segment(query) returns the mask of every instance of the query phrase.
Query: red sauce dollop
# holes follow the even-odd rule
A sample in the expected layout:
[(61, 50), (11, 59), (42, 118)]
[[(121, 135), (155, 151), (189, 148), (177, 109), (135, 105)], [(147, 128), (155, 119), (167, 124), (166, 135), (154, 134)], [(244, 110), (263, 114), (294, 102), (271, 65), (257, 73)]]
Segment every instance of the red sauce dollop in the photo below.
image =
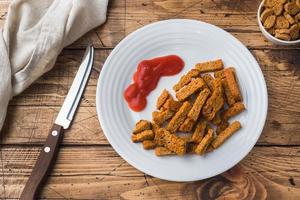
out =
[(140, 62), (136, 71), (133, 76), (133, 83), (127, 87), (124, 93), (124, 97), (127, 102), (129, 106), (132, 110), (137, 112), (142, 111), (146, 107), (147, 103), (147, 97), (151, 91), (155, 89), (159, 81), (162, 76), (169, 76), (174, 75), (178, 73), (182, 70), (184, 66), (184, 62), (179, 56), (175, 55), (169, 55), (167, 56), (159, 57), (149, 60), (144, 60)]

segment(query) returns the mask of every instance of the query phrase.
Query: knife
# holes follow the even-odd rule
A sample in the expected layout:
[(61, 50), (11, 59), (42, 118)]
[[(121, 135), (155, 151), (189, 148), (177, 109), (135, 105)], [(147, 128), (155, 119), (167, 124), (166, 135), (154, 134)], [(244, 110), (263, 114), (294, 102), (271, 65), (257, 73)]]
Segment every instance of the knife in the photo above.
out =
[(39, 155), (34, 167), (22, 193), (20, 199), (23, 200), (27, 200), (36, 199), (38, 195), (42, 185), (46, 179), (46, 177), (50, 171), (53, 163), (54, 164), (58, 151), (59, 144), (63, 137), (64, 130), (68, 129), (72, 121), (90, 74), (93, 64), (94, 54), (94, 50), (93, 46), (89, 46), (86, 50), (81, 64), (69, 91), (61, 108), (56, 119), (54, 124), (51, 129), (44, 145)]

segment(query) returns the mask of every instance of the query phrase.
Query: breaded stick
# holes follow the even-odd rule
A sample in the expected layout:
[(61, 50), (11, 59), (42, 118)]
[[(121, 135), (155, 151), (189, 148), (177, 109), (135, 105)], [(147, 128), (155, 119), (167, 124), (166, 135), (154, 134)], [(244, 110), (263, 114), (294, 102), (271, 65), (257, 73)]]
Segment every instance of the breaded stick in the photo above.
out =
[(141, 120), (137, 122), (135, 127), (134, 128), (132, 133), (135, 134), (136, 134), (145, 130), (150, 130), (152, 126), (151, 127), (151, 122), (150, 122), (146, 120)]
[(165, 110), (160, 112), (158, 111), (156, 111), (152, 112), (152, 118), (153, 122), (154, 122), (159, 125), (161, 125), (166, 121), (171, 118), (174, 114), (175, 113), (169, 110)]
[(180, 107), (182, 104), (179, 102), (174, 100), (172, 96), (170, 95), (168, 95), (168, 98), (164, 103), (162, 107), (160, 107), (161, 111), (162, 112), (156, 111), (152, 112), (152, 120), (157, 124), (160, 126), (161, 125), (166, 121), (172, 117), (173, 117), (176, 112)]
[(167, 131), (168, 130), (172, 132), (176, 132), (181, 125), (184, 121), (187, 115), (191, 108), (191, 106), (189, 102), (184, 102), (183, 104), (173, 118), (172, 118), (167, 127)]
[(154, 122), (155, 123), (151, 123), (152, 127), (152, 131), (153, 131), (155, 135), (156, 133), (160, 128), (159, 125)]
[(198, 120), (199, 116), (200, 113), (202, 108), (206, 101), (210, 93), (209, 89), (205, 88), (204, 90), (200, 92), (195, 101), (191, 109), (188, 114), (188, 116), (191, 120), (196, 121)]
[(213, 129), (208, 129), (208, 131), (204, 138), (201, 141), (197, 147), (195, 151), (195, 153), (200, 154), (198, 155), (203, 155), (205, 152), (207, 148), (210, 144), (213, 139)]
[(207, 125), (207, 122), (206, 121), (202, 121), (198, 123), (192, 136), (192, 141), (196, 143), (200, 143), (203, 138), (203, 136), (204, 136)]
[(221, 124), (222, 120), (220, 114), (218, 113), (220, 112), (216, 113), (215, 117), (213, 118), (211, 122), (215, 125), (217, 125)]
[(193, 119), (187, 118), (185, 120), (179, 128), (179, 131), (184, 132), (190, 132), (192, 129), (195, 123), (195, 121), (191, 120)]
[(164, 156), (171, 155), (175, 155), (175, 153), (165, 147), (156, 147), (155, 150), (155, 155), (158, 156)]
[(173, 88), (175, 92), (179, 90), (187, 84), (194, 78), (198, 76), (199, 76), (200, 73), (199, 70), (193, 69), (191, 70), (187, 73), (188, 74), (182, 76), (177, 84), (174, 85)]
[(228, 68), (224, 70), (224, 74), (226, 78), (228, 85), (228, 86), (233, 97), (236, 102), (241, 101), (242, 99), (242, 98), (238, 84), (236, 78), (234, 68)]
[(186, 153), (191, 153), (189, 154), (195, 153), (196, 148), (198, 144), (192, 142), (188, 142), (190, 143), (187, 143), (187, 148)]
[(169, 110), (175, 112), (181, 107), (182, 103), (174, 100), (171, 96), (163, 105), (163, 109), (165, 110)]
[(222, 145), (225, 141), (237, 131), (241, 128), (241, 126), (240, 122), (236, 121), (234, 122), (222, 132), (216, 137), (212, 143), (212, 145), (215, 149)]
[(154, 139), (154, 134), (152, 130), (146, 130), (142, 132), (134, 135), (132, 135), (132, 141), (136, 143), (137, 142), (141, 142), (145, 140), (150, 140)]
[(152, 140), (145, 140), (141, 143), (143, 144), (143, 148), (146, 150), (153, 149), (156, 147), (156, 143)]
[(164, 89), (159, 97), (158, 97), (156, 105), (157, 110), (159, 110), (167, 100), (170, 96), (169, 92), (165, 89)]
[(235, 102), (235, 100), (231, 93), (231, 92), (226, 79), (222, 79), (222, 85), (224, 90), (225, 98), (226, 96), (226, 101), (229, 106), (232, 106)]
[(222, 120), (222, 122), (221, 123), (217, 125), (216, 132), (218, 134), (225, 130), (229, 125), (228, 121)]
[(156, 128), (155, 134), (154, 141), (157, 146), (163, 146), (164, 144), (164, 138), (165, 132), (164, 130), (160, 130), (163, 128), (158, 128), (157, 130)]
[(179, 137), (182, 138), (186, 143), (190, 143), (193, 142), (191, 136), (192, 135), (186, 135)]
[(178, 155), (184, 155), (186, 151), (186, 144), (185, 140), (179, 137), (174, 134), (172, 134), (168, 131), (165, 129), (161, 128), (159, 131), (162, 136), (162, 140), (163, 146), (174, 152)]
[(215, 117), (216, 113), (223, 107), (224, 103), (223, 93), (223, 89), (221, 83), (221, 79), (217, 78), (218, 79), (214, 79), (213, 83), (214, 89), (212, 94), (208, 99), (205, 104), (202, 110), (202, 113), (205, 118), (210, 121), (211, 120)]
[(218, 70), (220, 71), (215, 71), (214, 73), (214, 77), (217, 78), (221, 78), (221, 79), (225, 78), (224, 71), (225, 70)]
[(196, 64), (195, 68), (199, 70), (201, 73), (204, 72), (210, 72), (219, 70), (223, 69), (223, 63), (221, 59), (217, 59), (219, 60), (210, 61), (202, 63), (200, 63)]
[(187, 85), (178, 91), (176, 92), (176, 96), (179, 101), (183, 101), (196, 92), (205, 86), (205, 83), (203, 79), (201, 78), (197, 78), (195, 79), (194, 79)]
[(203, 79), (210, 90), (211, 91), (213, 91), (213, 87), (212, 82), (214, 79), (210, 74), (205, 74), (203, 77)]
[(240, 113), (245, 110), (245, 107), (243, 103), (239, 102), (236, 103), (223, 112), (221, 118), (224, 120), (228, 120), (229, 118), (239, 114)]

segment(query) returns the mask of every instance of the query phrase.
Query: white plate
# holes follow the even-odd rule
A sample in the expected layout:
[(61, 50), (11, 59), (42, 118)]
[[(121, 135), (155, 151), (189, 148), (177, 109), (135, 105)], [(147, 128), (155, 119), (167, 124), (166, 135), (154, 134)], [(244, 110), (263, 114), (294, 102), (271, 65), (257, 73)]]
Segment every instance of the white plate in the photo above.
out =
[[(103, 67), (97, 86), (96, 103), (98, 116), (103, 130), (109, 142), (123, 159), (144, 173), (163, 179), (175, 181), (191, 181), (205, 179), (219, 174), (231, 168), (247, 155), (253, 147), (261, 134), (266, 119), (267, 109), (267, 91), (265, 81), (259, 65), (246, 47), (230, 34), (215, 26), (199, 21), (178, 19), (158, 22), (146, 26), (130, 34), (116, 46), (107, 59)], [(156, 99), (165, 87), (170, 91), (172, 87), (184, 73), (194, 67), (195, 63), (213, 59), (221, 58), (226, 66), (235, 66), (242, 93), (247, 110), (233, 119), (241, 122), (243, 128), (235, 134), (217, 150), (203, 157), (196, 155), (161, 157), (156, 157), (152, 150), (145, 151), (141, 144), (135, 144), (131, 142), (131, 131), (137, 121), (141, 119), (151, 119), (151, 113), (155, 108)], [(129, 109), (123, 97), (124, 90), (132, 82), (132, 77), (140, 61), (169, 54), (177, 54), (185, 61), (185, 67), (180, 74), (170, 77), (165, 77), (160, 80), (158, 86), (148, 97), (148, 104), (145, 110), (141, 112), (134, 112)]]

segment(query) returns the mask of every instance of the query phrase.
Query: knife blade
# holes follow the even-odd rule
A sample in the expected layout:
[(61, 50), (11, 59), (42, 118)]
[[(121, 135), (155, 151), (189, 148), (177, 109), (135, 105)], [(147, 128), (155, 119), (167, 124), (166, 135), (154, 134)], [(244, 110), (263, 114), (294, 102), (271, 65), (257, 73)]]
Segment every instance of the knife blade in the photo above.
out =
[(80, 101), (82, 95), (90, 74), (93, 65), (94, 55), (94, 50), (93, 46), (89, 46), (86, 50), (81, 64), (75, 77), (63, 104), (53, 125), (49, 133), (45, 143), (39, 155), (34, 167), (28, 180), (22, 192), (20, 199), (25, 200), (37, 199), (37, 197), (40, 191), (41, 187), (46, 179), (47, 174), (49, 173), (58, 153), (59, 144), (63, 137), (63, 133), (65, 129), (68, 129), (74, 117), (75, 113)]
[(88, 79), (90, 73), (92, 68), (92, 63), (94, 55), (94, 48), (90, 45), (86, 50), (83, 60), (75, 77), (70, 89), (64, 102), (55, 121), (55, 123), (63, 127), (64, 129), (68, 129), (72, 120), (84, 89)]

